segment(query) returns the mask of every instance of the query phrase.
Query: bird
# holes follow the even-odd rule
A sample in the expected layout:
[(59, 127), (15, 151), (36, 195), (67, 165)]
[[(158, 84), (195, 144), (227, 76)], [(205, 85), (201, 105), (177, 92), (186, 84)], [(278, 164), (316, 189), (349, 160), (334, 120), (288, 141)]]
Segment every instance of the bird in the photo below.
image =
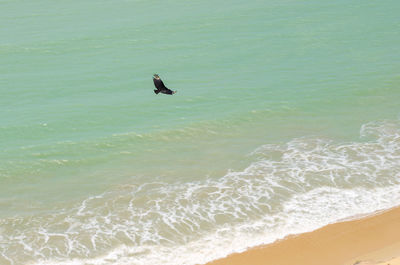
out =
[(153, 81), (156, 88), (156, 90), (154, 90), (155, 94), (161, 93), (160, 92), (164, 94), (171, 95), (175, 94), (178, 91), (173, 91), (169, 89), (166, 87), (161, 79), (158, 74), (154, 74), (153, 77)]

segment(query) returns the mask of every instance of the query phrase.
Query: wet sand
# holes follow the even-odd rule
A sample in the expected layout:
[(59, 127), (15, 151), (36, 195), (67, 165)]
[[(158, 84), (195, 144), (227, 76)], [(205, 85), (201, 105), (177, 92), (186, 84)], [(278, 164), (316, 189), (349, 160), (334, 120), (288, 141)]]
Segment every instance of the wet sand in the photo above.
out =
[(355, 265), (353, 264), (362, 265), (400, 265), (400, 206), (393, 209), (355, 220), (341, 222), (329, 225), (315, 231), (298, 235), (289, 236), (272, 244), (256, 247), (242, 253), (233, 254), (225, 258), (208, 263), (207, 265)]

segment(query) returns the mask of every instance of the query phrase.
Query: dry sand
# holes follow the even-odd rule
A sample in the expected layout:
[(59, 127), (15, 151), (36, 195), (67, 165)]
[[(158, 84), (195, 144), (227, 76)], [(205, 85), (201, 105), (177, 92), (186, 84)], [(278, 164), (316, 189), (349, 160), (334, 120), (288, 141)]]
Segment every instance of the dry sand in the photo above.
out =
[(355, 265), (353, 264), (362, 265), (400, 265), (400, 208), (393, 209), (360, 219), (332, 224), (312, 232), (288, 237), (271, 244), (250, 249), (245, 252), (231, 255), (227, 257), (207, 264), (208, 265)]

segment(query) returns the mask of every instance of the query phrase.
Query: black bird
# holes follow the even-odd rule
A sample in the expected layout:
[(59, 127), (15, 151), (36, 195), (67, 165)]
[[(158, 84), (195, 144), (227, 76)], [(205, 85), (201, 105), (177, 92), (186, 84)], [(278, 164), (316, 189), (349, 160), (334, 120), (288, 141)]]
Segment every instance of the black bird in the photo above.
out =
[(167, 88), (164, 84), (160, 77), (159, 78), (158, 74), (154, 74), (153, 79), (154, 84), (157, 89), (153, 91), (157, 94), (161, 92), (161, 93), (171, 95), (176, 93), (178, 91), (173, 91)]

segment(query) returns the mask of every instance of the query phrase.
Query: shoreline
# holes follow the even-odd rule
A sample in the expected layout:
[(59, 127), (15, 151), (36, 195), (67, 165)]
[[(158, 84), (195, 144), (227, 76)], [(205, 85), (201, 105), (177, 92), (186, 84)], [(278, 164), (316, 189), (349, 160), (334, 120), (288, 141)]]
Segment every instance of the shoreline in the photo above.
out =
[(207, 263), (205, 265), (264, 265), (268, 264), (279, 265), (383, 265), (389, 264), (392, 265), (400, 265), (400, 207), (395, 207), (390, 209), (373, 213), (359, 218), (355, 217), (325, 226), (314, 231), (296, 235), (290, 235), (273, 243), (252, 248), (240, 253), (234, 253), (224, 258)]

